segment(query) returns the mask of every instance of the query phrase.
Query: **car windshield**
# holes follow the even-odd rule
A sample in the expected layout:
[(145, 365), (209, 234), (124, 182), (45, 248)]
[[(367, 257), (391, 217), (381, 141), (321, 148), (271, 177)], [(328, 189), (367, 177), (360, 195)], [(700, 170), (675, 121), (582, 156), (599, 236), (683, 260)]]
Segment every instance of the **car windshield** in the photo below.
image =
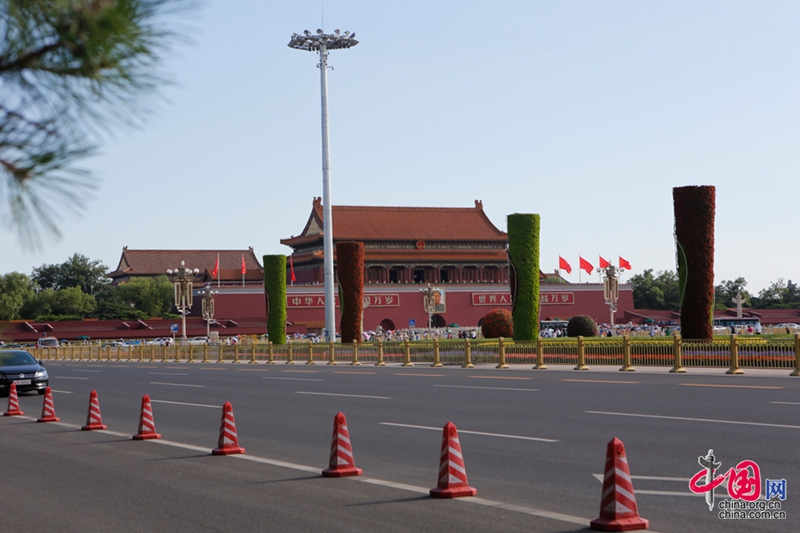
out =
[(21, 365), (35, 364), (36, 362), (32, 355), (26, 352), (16, 352), (5, 352), (7, 353), (0, 352), (0, 366)]

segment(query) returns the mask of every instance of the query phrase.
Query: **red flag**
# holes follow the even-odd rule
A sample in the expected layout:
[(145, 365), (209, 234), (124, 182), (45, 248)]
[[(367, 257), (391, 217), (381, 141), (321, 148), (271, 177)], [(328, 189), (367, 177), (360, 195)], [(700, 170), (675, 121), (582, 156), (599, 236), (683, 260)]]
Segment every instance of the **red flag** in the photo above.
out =
[(560, 256), (559, 257), (559, 268), (562, 269), (566, 270), (567, 272), (571, 274), (572, 270), (572, 269), (569, 263), (564, 259)]
[(217, 256), (215, 266), (212, 272), (212, 278), (218, 277), (219, 271), (219, 254), (217, 254)]
[(241, 273), (244, 275), (247, 271), (244, 257), (242, 254), (241, 269)]
[(601, 256), (599, 256), (599, 268), (603, 269), (608, 267), (612, 265), (611, 264)]
[(631, 270), (631, 264), (626, 260), (619, 256), (619, 266), (621, 269), (625, 268), (623, 269)]
[(293, 257), (291, 254), (289, 258), (290, 260), (290, 279), (293, 284), (296, 280), (293, 264)]
[(587, 272), (587, 273), (591, 275), (593, 270), (593, 266), (586, 260), (579, 256), (580, 268)]

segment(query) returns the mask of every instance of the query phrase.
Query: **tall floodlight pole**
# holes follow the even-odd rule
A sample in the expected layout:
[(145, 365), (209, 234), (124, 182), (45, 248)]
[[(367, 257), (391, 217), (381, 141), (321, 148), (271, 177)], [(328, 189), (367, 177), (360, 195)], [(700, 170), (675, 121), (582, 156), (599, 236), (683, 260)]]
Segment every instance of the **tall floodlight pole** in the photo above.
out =
[(332, 34), (327, 34), (318, 28), (315, 35), (306, 29), (302, 35), (293, 34), (288, 45), (292, 49), (319, 52), (320, 60), (318, 66), (320, 72), (322, 144), (323, 198), (323, 241), (324, 263), (325, 322), (326, 334), (328, 340), (334, 343), (336, 338), (334, 288), (332, 209), (331, 195), (327, 84), (327, 55), (329, 50), (349, 48), (358, 44), (354, 34), (347, 31), (341, 33), (338, 29)]

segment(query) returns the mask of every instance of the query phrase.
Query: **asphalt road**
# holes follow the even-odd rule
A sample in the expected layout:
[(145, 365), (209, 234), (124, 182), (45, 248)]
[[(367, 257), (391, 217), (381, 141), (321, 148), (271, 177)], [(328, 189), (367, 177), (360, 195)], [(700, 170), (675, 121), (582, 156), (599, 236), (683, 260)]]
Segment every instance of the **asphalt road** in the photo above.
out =
[[(800, 505), (794, 488), (800, 477), (797, 443), (800, 436), (800, 381), (782, 373), (739, 376), (602, 371), (531, 371), (528, 366), (513, 370), (413, 367), (172, 363), (142, 364), (48, 363), (60, 424), (33, 424), (41, 411), (42, 397), (32, 395), (19, 398), (26, 417), (0, 419), (4, 472), (2, 479), (4, 517), (13, 516), (10, 531), (28, 531), (32, 515), (45, 531), (223, 531), (264, 529), (286, 531), (577, 531), (598, 515), (607, 441), (616, 436), (625, 444), (640, 513), (655, 531), (796, 531), (800, 525)], [(722, 472), (744, 460), (757, 462), (763, 479), (787, 479), (786, 520), (722, 520), (688, 489), (688, 480), (701, 468), (696, 459), (713, 447)], [(470, 484), (478, 489), (478, 497), (449, 502), (429, 499), (426, 491), (436, 485), (442, 426), (449, 420), (457, 425)], [(364, 469), (362, 478), (324, 479), (317, 473), (327, 466), (333, 418), (338, 410), (346, 414), (357, 467)], [(241, 446), (247, 449), (246, 457), (212, 457), (207, 454), (217, 443), (222, 403), (232, 402)], [(126, 437), (136, 433), (142, 394), (151, 395), (157, 430), (163, 441), (135, 442)], [(86, 420), (90, 390), (97, 390), (107, 432), (76, 431)], [(724, 486), (716, 490), (716, 502), (727, 496)]]

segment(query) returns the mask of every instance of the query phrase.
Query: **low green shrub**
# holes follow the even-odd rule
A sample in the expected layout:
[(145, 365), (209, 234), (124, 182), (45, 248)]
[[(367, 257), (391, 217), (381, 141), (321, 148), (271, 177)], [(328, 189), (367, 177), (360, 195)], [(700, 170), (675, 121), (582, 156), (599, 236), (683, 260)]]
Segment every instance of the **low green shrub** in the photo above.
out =
[(596, 337), (598, 334), (598, 329), (594, 320), (590, 317), (586, 315), (577, 315), (570, 319), (567, 326), (567, 333), (568, 337), (576, 337), (580, 336), (587, 337)]

